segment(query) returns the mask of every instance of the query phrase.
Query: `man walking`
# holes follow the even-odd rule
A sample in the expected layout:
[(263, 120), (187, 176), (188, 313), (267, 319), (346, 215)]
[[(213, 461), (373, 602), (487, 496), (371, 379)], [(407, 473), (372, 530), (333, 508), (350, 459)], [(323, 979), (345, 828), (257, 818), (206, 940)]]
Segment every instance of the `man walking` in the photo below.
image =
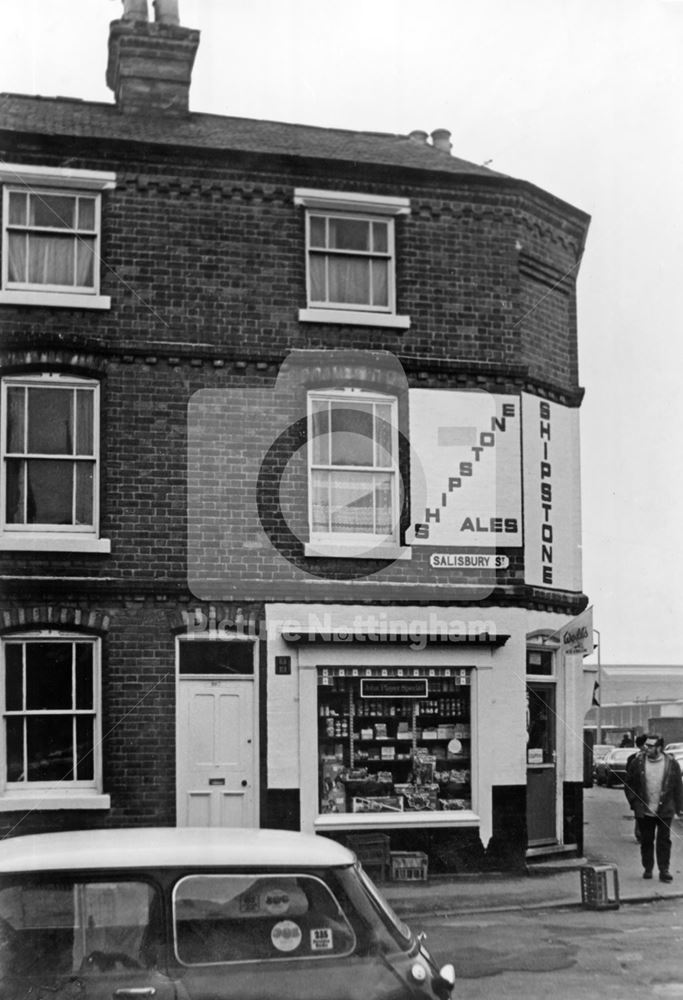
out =
[(671, 851), (671, 825), (674, 815), (683, 811), (683, 783), (679, 764), (674, 758), (663, 752), (663, 739), (657, 734), (648, 734), (645, 739), (642, 752), (631, 757), (628, 762), (624, 788), (630, 806), (634, 813), (640, 834), (640, 846), (644, 879), (652, 878), (655, 856), (661, 882), (673, 882), (673, 877), (669, 871)]

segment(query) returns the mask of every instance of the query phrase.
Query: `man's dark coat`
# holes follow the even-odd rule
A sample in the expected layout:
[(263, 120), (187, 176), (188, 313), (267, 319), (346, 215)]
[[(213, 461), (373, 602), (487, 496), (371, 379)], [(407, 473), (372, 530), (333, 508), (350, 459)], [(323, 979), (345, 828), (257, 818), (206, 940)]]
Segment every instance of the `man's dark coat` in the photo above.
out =
[[(683, 811), (683, 784), (680, 766), (674, 758), (665, 753), (664, 757), (665, 761), (660, 800), (655, 814), (664, 819), (671, 819), (674, 815)], [(649, 814), (647, 810), (647, 793), (645, 779), (645, 752), (640, 752), (629, 758), (624, 787), (626, 798), (637, 819)]]

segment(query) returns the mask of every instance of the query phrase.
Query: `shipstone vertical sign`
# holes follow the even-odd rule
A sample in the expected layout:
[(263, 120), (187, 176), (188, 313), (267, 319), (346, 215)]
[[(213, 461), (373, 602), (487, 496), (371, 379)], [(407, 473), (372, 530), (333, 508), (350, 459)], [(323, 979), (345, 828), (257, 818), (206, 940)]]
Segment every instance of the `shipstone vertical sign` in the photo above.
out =
[(525, 583), (548, 588), (580, 591), (581, 587), (579, 414), (577, 410), (524, 393), (522, 399), (525, 551)]

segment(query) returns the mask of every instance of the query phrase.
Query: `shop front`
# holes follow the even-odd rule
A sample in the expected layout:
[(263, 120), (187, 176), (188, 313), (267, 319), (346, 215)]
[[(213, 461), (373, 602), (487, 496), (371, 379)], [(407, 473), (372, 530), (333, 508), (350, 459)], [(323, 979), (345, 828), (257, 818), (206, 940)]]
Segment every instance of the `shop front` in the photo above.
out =
[[(450, 867), (446, 855), (481, 859), (492, 830), (492, 786), (498, 781), (522, 785), (524, 694), (514, 672), (504, 666), (523, 652), (509, 648), (510, 633), (482, 620), (474, 628), (453, 629), (454, 614), (444, 608), (396, 607), (372, 611), (361, 606), (271, 605), (266, 611), (268, 635), (268, 784), (270, 796), (296, 789), (301, 829), (345, 840), (366, 833), (385, 833), (398, 850), (435, 848), (444, 871)], [(518, 733), (518, 754), (510, 754), (515, 729)], [(501, 767), (497, 742), (505, 759)]]
[(429, 606), (386, 606), (372, 610), (358, 605), (279, 605), (266, 607), (268, 679), (267, 714), (267, 779), (269, 802), (296, 802), (296, 827), (350, 842), (362, 835), (387, 835), (393, 851), (426, 851), (433, 871), (458, 871), (523, 864), (526, 856), (542, 851), (575, 850), (580, 840), (580, 755), (573, 735), (584, 711), (579, 663), (561, 655), (557, 641), (549, 641), (555, 623), (541, 612), (491, 607), (491, 618), (471, 628), (454, 628), (455, 615), (464, 609)]

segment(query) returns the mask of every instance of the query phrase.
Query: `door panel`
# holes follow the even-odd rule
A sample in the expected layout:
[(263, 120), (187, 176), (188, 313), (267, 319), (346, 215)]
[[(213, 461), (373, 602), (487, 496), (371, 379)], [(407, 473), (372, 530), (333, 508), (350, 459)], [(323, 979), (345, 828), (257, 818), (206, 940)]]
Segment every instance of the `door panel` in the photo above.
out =
[(225, 826), (255, 826), (254, 685), (252, 680), (234, 678), (217, 680), (181, 677), (179, 681), (178, 710), (178, 825)]
[(556, 779), (556, 730), (555, 685), (530, 682), (527, 686), (527, 829), (529, 847), (557, 842)]

